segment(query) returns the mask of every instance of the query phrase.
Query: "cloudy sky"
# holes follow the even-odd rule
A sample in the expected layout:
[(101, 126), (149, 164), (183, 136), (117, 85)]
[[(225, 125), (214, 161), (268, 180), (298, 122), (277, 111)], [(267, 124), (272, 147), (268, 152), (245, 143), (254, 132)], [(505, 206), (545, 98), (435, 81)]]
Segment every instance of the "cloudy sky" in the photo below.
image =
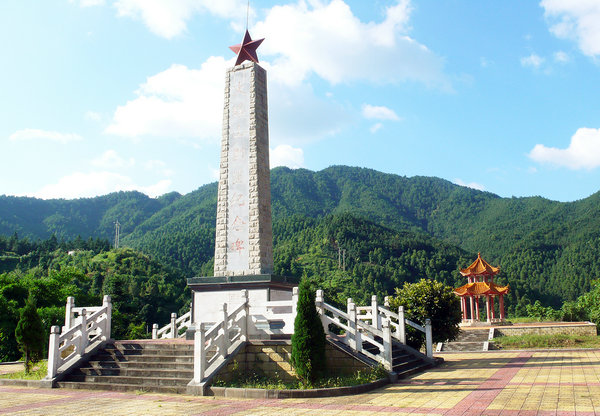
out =
[[(251, 0), (248, 27), (253, 38), (266, 38), (258, 51), (262, 66), (268, 70), (271, 164), (316, 170), (339, 164), (365, 167), (406, 176), (435, 176), (507, 197), (540, 195), (554, 200), (569, 201), (585, 198), (600, 188), (600, 0), (487, 1), (459, 0)], [(184, 194), (217, 179), (225, 70), (236, 58), (227, 47), (240, 42), (246, 25), (246, 0), (4, 0), (0, 2), (0, 194), (56, 198), (77, 198), (135, 189), (154, 197), (174, 190)]]

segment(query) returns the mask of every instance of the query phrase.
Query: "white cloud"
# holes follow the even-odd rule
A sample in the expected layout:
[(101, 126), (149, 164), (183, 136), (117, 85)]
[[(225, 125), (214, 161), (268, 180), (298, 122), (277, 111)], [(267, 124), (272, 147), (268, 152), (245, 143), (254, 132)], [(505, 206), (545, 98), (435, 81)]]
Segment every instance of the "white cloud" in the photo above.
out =
[(62, 178), (56, 183), (47, 185), (32, 196), (44, 199), (64, 198), (69, 199), (87, 197), (92, 197), (118, 191), (124, 191), (137, 190), (153, 197), (167, 193), (171, 186), (171, 180), (161, 180), (154, 184), (147, 186), (142, 186), (136, 185), (130, 177), (107, 171), (94, 172), (86, 173), (77, 172)]
[(409, 0), (399, 0), (396, 5), (387, 8), (385, 18), (382, 22), (363, 22), (355, 16), (348, 5), (342, 0), (323, 1), (317, 0), (306, 1), (299, 0), (294, 4), (275, 6), (268, 11), (265, 19), (253, 28), (253, 33), (258, 37), (267, 37), (262, 50), (264, 54), (277, 56), (272, 65), (282, 69), (275, 74), (288, 84), (297, 84), (313, 73), (333, 84), (355, 80), (367, 80), (379, 83), (394, 83), (407, 80), (423, 82), (428, 85), (449, 88), (448, 82), (442, 72), (443, 60), (435, 55), (426, 47), (408, 36), (408, 25), (411, 9)]
[(270, 150), (270, 162), (271, 168), (279, 166), (286, 166), (295, 169), (299, 168), (304, 167), (304, 151), (300, 148), (295, 148), (289, 145), (280, 145)]
[(478, 190), (483, 191), (485, 190), (485, 186), (481, 184), (474, 182), (466, 183), (462, 180), (458, 178), (454, 179), (454, 181), (455, 185), (457, 185), (474, 189)]
[(84, 119), (90, 121), (94, 121), (96, 122), (101, 121), (102, 117), (100, 113), (92, 111), (87, 111), (84, 115)]
[(576, 40), (581, 51), (587, 56), (596, 57), (600, 54), (600, 17), (600, 2), (596, 0), (542, 0), (540, 4), (545, 10), (545, 15), (550, 22), (550, 31), (559, 38)]
[(115, 150), (107, 150), (106, 152), (91, 161), (92, 166), (107, 169), (118, 169), (130, 167), (135, 165), (135, 158), (130, 158), (126, 160), (120, 157)]
[(75, 3), (81, 6), (81, 7), (85, 7), (100, 6), (105, 4), (105, 0), (69, 0), (70, 3)]
[(23, 141), (34, 140), (51, 141), (58, 142), (64, 144), (75, 141), (79, 141), (83, 139), (80, 135), (71, 133), (63, 133), (52, 131), (48, 131), (37, 129), (24, 129), (16, 132), (9, 136), (9, 140), (14, 141)]
[(575, 170), (584, 169), (593, 169), (600, 166), (600, 129), (586, 128), (579, 128), (572, 137), (568, 148), (562, 149), (551, 147), (547, 147), (541, 144), (537, 144), (531, 151), (528, 156), (535, 161), (542, 163), (547, 163)]
[(396, 114), (394, 110), (384, 106), (375, 106), (367, 104), (362, 105), (362, 113), (364, 118), (371, 119), (386, 120), (399, 121), (400, 117)]
[(553, 56), (555, 61), (561, 63), (566, 63), (570, 61), (570, 58), (568, 54), (563, 51), (556, 51)]
[(532, 54), (526, 57), (521, 58), (520, 62), (522, 66), (527, 67), (532, 67), (536, 69), (537, 69), (544, 63), (545, 59), (534, 53), (532, 53)]
[(241, 20), (246, 18), (246, 1), (241, 0), (138, 0), (118, 0), (114, 2), (119, 17), (128, 17), (141, 20), (154, 33), (159, 36), (170, 39), (183, 33), (187, 30), (187, 22), (196, 14), (207, 12), (222, 18)]
[(174, 171), (168, 168), (166, 163), (160, 160), (150, 160), (144, 163), (144, 168), (151, 171), (156, 171), (160, 172), (163, 176), (165, 176), (169, 177), (174, 175)]
[(380, 130), (382, 127), (383, 129), (383, 124), (381, 123), (376, 123), (370, 127), (370, 132), (373, 134)]
[(174, 64), (168, 69), (148, 78), (136, 93), (138, 97), (117, 108), (112, 122), (106, 129), (106, 133), (133, 138), (144, 136), (156, 136), (166, 138), (175, 138), (190, 137), (216, 141), (221, 134), (224, 75), (228, 63), (221, 57), (211, 57), (197, 70)]

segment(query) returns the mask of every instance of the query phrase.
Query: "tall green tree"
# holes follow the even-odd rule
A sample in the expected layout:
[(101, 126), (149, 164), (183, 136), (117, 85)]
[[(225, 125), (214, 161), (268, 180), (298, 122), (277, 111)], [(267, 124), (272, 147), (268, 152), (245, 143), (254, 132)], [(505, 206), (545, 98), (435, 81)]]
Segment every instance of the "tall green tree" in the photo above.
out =
[(313, 383), (323, 375), (326, 369), (326, 358), (325, 353), (326, 339), (320, 318), (316, 310), (315, 301), (315, 294), (310, 285), (307, 279), (303, 278), (299, 286), (297, 309), (297, 314), (294, 325), (294, 333), (292, 336), (292, 349), (291, 358), (292, 364), (299, 378), (305, 382), (309, 383)]
[(15, 330), (15, 337), (21, 351), (23, 352), (25, 360), (25, 367), (26, 373), (30, 373), (31, 363), (40, 360), (44, 346), (44, 333), (41, 320), (37, 310), (34, 297), (30, 294), (24, 308), (21, 309), (20, 317)]

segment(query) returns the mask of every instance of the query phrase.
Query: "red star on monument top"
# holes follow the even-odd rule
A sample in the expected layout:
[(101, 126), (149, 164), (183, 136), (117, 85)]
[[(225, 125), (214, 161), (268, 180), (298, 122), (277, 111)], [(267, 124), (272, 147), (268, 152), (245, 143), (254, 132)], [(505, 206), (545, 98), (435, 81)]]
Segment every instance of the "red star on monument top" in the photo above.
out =
[(232, 51), (238, 55), (235, 65), (239, 65), (247, 60), (257, 63), (259, 62), (257, 55), (256, 50), (260, 45), (264, 39), (252, 40), (247, 29), (242, 43), (237, 45), (231, 46), (229, 47)]

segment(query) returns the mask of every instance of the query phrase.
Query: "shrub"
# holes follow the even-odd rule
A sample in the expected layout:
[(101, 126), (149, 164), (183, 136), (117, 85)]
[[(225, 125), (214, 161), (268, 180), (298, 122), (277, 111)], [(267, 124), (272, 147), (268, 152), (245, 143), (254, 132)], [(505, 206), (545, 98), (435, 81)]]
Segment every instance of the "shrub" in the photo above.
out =
[(25, 358), (25, 370), (28, 374), (31, 367), (31, 363), (38, 361), (41, 357), (44, 345), (44, 333), (41, 319), (38, 313), (33, 296), (30, 294), (24, 308), (20, 310), (20, 317), (15, 330), (15, 337), (20, 349), (23, 353)]
[(291, 363), (300, 379), (306, 383), (313, 383), (320, 378), (325, 371), (326, 367), (326, 359), (325, 352), (326, 340), (321, 321), (315, 306), (315, 294), (306, 278), (303, 278), (299, 286), (297, 309), (297, 314), (294, 325), (294, 333), (292, 336), (292, 344)]
[[(390, 306), (397, 309), (400, 305), (404, 306), (406, 318), (412, 321), (424, 326), (427, 318), (431, 319), (432, 327), (432, 337), (434, 343), (456, 339), (460, 330), (459, 325), (462, 319), (459, 299), (453, 292), (452, 288), (434, 280), (428, 279), (422, 279), (417, 283), (405, 283), (402, 288), (396, 288), (396, 295), (390, 299)], [(425, 343), (425, 335), (421, 332), (406, 326), (407, 344), (418, 350)]]

